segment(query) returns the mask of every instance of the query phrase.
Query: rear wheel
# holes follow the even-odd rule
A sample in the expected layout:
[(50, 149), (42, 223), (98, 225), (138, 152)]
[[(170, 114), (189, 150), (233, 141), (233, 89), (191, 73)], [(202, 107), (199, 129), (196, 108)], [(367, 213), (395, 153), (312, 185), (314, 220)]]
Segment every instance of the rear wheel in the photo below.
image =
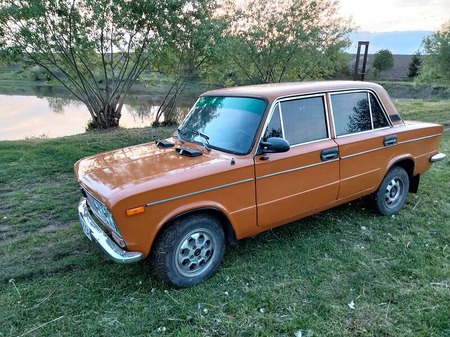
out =
[(368, 198), (369, 204), (375, 211), (383, 215), (391, 215), (399, 211), (406, 201), (409, 190), (409, 177), (407, 173), (403, 168), (395, 166), (388, 172), (376, 192)]
[(152, 251), (152, 259), (156, 273), (160, 278), (173, 287), (178, 288), (183, 288), (195, 285), (207, 279), (214, 274), (221, 262), (224, 254), (225, 246), (225, 236), (219, 221), (210, 215), (202, 214), (185, 217), (176, 221), (167, 227), (159, 236)]

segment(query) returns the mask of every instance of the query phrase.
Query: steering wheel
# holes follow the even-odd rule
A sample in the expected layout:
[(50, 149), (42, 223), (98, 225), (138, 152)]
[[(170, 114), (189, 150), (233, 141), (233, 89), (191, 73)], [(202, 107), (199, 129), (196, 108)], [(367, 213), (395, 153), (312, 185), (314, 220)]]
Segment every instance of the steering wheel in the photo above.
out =
[(236, 129), (238, 130), (234, 130), (233, 141), (235, 145), (236, 148), (242, 151), (246, 151), (250, 145), (251, 142), (254, 136), (252, 135), (248, 132), (242, 129)]
[(245, 141), (249, 142), (253, 139), (253, 135), (252, 135), (248, 132), (242, 129), (239, 129), (234, 131), (235, 135), (236, 133), (236, 140), (241, 143), (241, 142), (245, 142)]

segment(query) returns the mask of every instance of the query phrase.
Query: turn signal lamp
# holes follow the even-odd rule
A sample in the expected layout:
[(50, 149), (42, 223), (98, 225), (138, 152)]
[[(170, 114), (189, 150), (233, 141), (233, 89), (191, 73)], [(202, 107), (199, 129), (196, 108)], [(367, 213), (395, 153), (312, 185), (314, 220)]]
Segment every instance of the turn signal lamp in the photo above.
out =
[(126, 210), (126, 215), (129, 216), (130, 216), (142, 213), (145, 211), (145, 207), (144, 206), (141, 206), (137, 207)]

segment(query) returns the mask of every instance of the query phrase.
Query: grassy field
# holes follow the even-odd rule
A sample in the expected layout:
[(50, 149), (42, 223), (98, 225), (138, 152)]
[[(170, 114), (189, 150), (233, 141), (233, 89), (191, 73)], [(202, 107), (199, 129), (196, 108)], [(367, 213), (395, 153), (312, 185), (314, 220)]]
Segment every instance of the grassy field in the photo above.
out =
[[(156, 280), (150, 264), (145, 262), (131, 265), (120, 265), (109, 261), (83, 234), (77, 219), (76, 206), (80, 196), (73, 172), (73, 162), (84, 156), (110, 149), (153, 140), (170, 135), (173, 129), (160, 128), (92, 133), (57, 139), (33, 139), (0, 143), (0, 336), (314, 336), (450, 336), (450, 164), (449, 160), (436, 164), (422, 179), (418, 195), (410, 195), (404, 209), (395, 216), (383, 217), (368, 212), (360, 200), (262, 234), (252, 239), (241, 240), (239, 248), (229, 248), (216, 275), (201, 285), (186, 290), (173, 290)], [(450, 127), (450, 101), (421, 101), (404, 100), (395, 102), (404, 118), (439, 122)], [(440, 151), (450, 154), (450, 134), (446, 131)]]

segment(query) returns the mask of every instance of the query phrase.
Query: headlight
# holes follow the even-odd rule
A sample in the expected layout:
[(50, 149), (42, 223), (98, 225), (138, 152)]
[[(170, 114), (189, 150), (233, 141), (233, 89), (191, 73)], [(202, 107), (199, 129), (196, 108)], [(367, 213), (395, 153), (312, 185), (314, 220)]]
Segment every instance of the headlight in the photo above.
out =
[(122, 236), (115, 222), (111, 213), (105, 205), (97, 199), (90, 194), (89, 192), (85, 191), (87, 196), (88, 203), (91, 208), (91, 209), (100, 221), (111, 229), (121, 238), (122, 238)]

